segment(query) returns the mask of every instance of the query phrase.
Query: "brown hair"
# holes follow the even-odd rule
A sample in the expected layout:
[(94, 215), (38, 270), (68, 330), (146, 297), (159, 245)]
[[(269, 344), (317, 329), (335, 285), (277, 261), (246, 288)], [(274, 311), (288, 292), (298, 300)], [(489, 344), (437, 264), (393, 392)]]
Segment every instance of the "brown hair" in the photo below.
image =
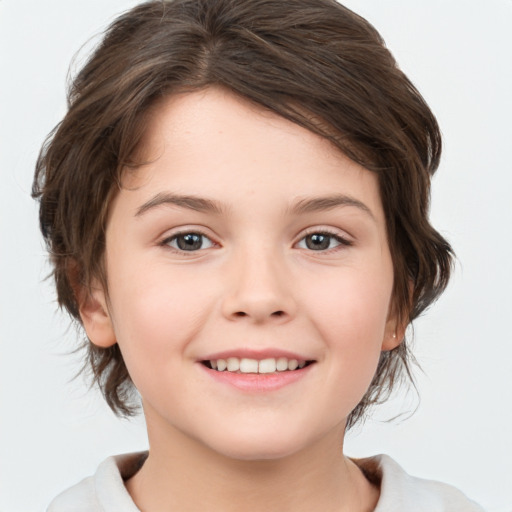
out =
[[(32, 196), (40, 199), (40, 225), (52, 258), (59, 303), (79, 322), (79, 304), (72, 287), (79, 283), (87, 288), (94, 276), (106, 286), (104, 267), (105, 228), (109, 204), (119, 188), (121, 174), (127, 165), (134, 165), (133, 153), (144, 132), (144, 114), (158, 99), (177, 92), (197, 90), (212, 85), (221, 86), (324, 137), (357, 162), (378, 175), (394, 269), (393, 305), (403, 321), (411, 322), (440, 295), (448, 283), (452, 258), (451, 247), (428, 222), (430, 180), (439, 163), (442, 138), (435, 118), (417, 90), (398, 67), (377, 31), (365, 20), (333, 0), (178, 0), (145, 2), (119, 17), (108, 29), (103, 40), (70, 86), (67, 115), (48, 137), (37, 162)], [(133, 385), (117, 345), (106, 350), (88, 343), (88, 360), (94, 378), (114, 412), (127, 416), (135, 410), (130, 398)], [(395, 350), (382, 352), (377, 372), (365, 396), (349, 417), (348, 428), (364, 416), (369, 406), (385, 400), (398, 380), (410, 375), (408, 345), (405, 339)]]

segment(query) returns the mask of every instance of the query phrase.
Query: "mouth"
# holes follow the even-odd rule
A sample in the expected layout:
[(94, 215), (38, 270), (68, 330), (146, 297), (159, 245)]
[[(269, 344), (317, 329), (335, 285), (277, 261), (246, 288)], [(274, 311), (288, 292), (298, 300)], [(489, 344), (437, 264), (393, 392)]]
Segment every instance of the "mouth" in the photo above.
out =
[(302, 360), (283, 357), (259, 359), (231, 357), (215, 359), (200, 361), (208, 369), (218, 372), (223, 372), (239, 374), (275, 374), (298, 371), (315, 363), (315, 360)]

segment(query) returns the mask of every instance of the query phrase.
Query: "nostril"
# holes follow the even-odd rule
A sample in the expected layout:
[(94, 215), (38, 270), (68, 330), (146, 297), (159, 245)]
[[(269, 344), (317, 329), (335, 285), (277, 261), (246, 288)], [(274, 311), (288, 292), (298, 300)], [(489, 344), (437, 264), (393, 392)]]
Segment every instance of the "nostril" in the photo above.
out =
[[(258, 318), (262, 319), (266, 317), (267, 316), (262, 313), (261, 315), (259, 312), (252, 313), (248, 313), (244, 311), (236, 311), (232, 313), (232, 318), (235, 317), (237, 318), (250, 317)], [(270, 312), (270, 317), (274, 318), (278, 318), (285, 317), (286, 315), (285, 311), (281, 310), (278, 310), (271, 313)]]

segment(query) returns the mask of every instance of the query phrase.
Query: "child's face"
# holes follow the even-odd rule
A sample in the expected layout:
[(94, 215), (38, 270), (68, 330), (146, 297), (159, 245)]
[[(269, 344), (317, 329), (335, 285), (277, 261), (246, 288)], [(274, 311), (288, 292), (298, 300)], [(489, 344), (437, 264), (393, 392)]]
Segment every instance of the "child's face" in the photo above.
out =
[[(292, 454), (330, 437), (339, 444), (347, 416), (362, 398), (374, 374), (381, 350), (396, 346), (395, 321), (389, 314), (393, 280), (393, 271), (376, 176), (343, 156), (325, 140), (278, 116), (263, 112), (219, 88), (172, 97), (153, 109), (145, 141), (145, 166), (126, 172), (122, 189), (113, 202), (106, 232), (106, 265), (109, 290), (108, 315), (102, 291), (96, 291), (97, 307), (90, 303), (82, 309), (83, 321), (93, 342), (105, 346), (118, 342), (133, 381), (142, 395), (151, 440), (186, 436), (219, 453), (243, 459), (274, 458)], [(258, 375), (213, 370), (203, 362), (227, 358), (274, 359), (281, 357), (313, 362), (302, 369)], [(263, 370), (273, 369), (271, 361), (262, 364)], [(253, 373), (255, 362), (246, 363)]]

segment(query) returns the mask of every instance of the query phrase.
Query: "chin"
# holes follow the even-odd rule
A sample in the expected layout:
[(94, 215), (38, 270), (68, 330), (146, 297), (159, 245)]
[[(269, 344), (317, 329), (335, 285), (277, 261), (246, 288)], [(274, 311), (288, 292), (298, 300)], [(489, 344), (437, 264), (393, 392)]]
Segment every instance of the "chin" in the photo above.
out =
[(219, 454), (228, 458), (241, 461), (267, 461), (283, 459), (293, 455), (303, 450), (310, 444), (304, 436), (293, 432), (270, 432), (266, 428), (254, 433), (241, 429), (235, 433), (231, 432), (210, 440), (209, 447)]
[(292, 455), (298, 451), (289, 447), (279, 446), (272, 447), (266, 446), (254, 446), (231, 446), (230, 449), (223, 449), (218, 453), (230, 459), (241, 461), (271, 461), (283, 459)]

